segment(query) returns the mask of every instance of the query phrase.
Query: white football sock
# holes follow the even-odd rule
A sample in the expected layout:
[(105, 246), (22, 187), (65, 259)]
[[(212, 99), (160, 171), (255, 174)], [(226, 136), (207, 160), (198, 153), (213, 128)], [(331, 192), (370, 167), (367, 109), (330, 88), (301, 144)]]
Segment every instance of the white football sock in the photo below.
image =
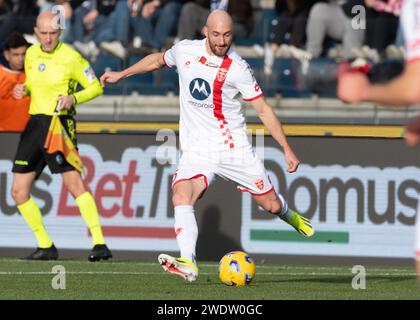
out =
[(180, 249), (180, 256), (189, 259), (196, 264), (196, 246), (198, 235), (198, 229), (193, 206), (185, 205), (182, 206), (177, 206), (173, 209), (175, 209), (175, 227), (174, 225), (178, 245)]
[(283, 220), (287, 222), (289, 222), (292, 216), (292, 215), (289, 209), (288, 205), (286, 201), (281, 194), (278, 194), (278, 196), (282, 205), (282, 209), (280, 211), (277, 215)]

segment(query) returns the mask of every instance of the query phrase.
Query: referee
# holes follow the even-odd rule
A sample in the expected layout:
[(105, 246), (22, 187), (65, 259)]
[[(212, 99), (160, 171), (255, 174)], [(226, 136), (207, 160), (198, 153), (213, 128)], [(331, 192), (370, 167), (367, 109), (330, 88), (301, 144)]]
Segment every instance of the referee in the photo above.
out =
[[(61, 32), (57, 24), (58, 16), (49, 11), (39, 14), (34, 30), (40, 44), (31, 46), (27, 51), (25, 61), (26, 83), (14, 89), (14, 98), (21, 99), (28, 94), (31, 98), (29, 122), (21, 136), (14, 161), (12, 195), (22, 216), (35, 235), (39, 245), (36, 250), (25, 259), (32, 260), (58, 260), (58, 252), (47, 232), (43, 224), (41, 211), (30, 194), (31, 187), (47, 164), (53, 174), (60, 173), (65, 185), (73, 196), (82, 216), (88, 227), (93, 239), (93, 248), (88, 258), (91, 262), (111, 258), (112, 254), (105, 244), (99, 220), (97, 208), (94, 200), (84, 183), (78, 171), (66, 161), (61, 153), (48, 154), (44, 149), (44, 144), (52, 117), (57, 107), (61, 122), (76, 147), (76, 125), (74, 119), (76, 105), (90, 100), (102, 94), (103, 90), (90, 65), (80, 54), (59, 40)], [(82, 86), (82, 90), (75, 92), (78, 84)]]

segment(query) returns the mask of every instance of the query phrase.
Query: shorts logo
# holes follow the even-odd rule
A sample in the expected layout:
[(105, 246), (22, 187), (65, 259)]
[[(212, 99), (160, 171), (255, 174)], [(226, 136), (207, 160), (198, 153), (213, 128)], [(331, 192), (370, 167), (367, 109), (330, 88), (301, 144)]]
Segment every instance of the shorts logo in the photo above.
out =
[(255, 181), (255, 184), (259, 190), (263, 190), (264, 188), (264, 183), (263, 179), (259, 179)]
[(191, 82), (189, 86), (190, 92), (193, 98), (194, 98), (201, 101), (206, 99), (210, 96), (211, 92), (211, 89), (209, 83), (205, 80), (200, 78), (196, 78), (191, 81)]
[(28, 161), (20, 160), (16, 160), (15, 163), (15, 165), (24, 166), (28, 166)]
[(43, 63), (41, 63), (38, 68), (40, 72), (41, 72), (45, 71), (46, 67), (47, 66)]
[(228, 70), (225, 68), (220, 68), (217, 75), (217, 79), (219, 82), (223, 82), (226, 78), (226, 77)]
[(64, 162), (64, 160), (61, 154), (57, 154), (59, 155), (56, 155), (56, 162), (60, 165), (62, 165)]

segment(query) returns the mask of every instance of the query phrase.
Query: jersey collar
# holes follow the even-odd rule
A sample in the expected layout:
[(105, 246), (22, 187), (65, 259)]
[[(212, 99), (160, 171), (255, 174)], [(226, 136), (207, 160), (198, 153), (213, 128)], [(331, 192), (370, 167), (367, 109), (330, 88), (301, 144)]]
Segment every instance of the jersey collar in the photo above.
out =
[(48, 54), (52, 54), (56, 52), (62, 45), (62, 43), (63, 42), (59, 41), (56, 46), (51, 52), (47, 52), (42, 49), (42, 45), (40, 43), (40, 48), (42, 52)]

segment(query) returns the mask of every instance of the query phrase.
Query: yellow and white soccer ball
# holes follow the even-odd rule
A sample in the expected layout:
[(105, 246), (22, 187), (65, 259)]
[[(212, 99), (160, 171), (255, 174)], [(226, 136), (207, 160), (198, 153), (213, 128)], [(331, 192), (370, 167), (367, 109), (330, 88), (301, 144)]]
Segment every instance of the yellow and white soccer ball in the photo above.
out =
[(249, 285), (253, 279), (255, 275), (255, 263), (253, 259), (246, 253), (241, 251), (234, 251), (228, 253), (221, 258), (219, 265), (219, 278), (222, 283), (228, 286), (234, 286), (239, 287)]

